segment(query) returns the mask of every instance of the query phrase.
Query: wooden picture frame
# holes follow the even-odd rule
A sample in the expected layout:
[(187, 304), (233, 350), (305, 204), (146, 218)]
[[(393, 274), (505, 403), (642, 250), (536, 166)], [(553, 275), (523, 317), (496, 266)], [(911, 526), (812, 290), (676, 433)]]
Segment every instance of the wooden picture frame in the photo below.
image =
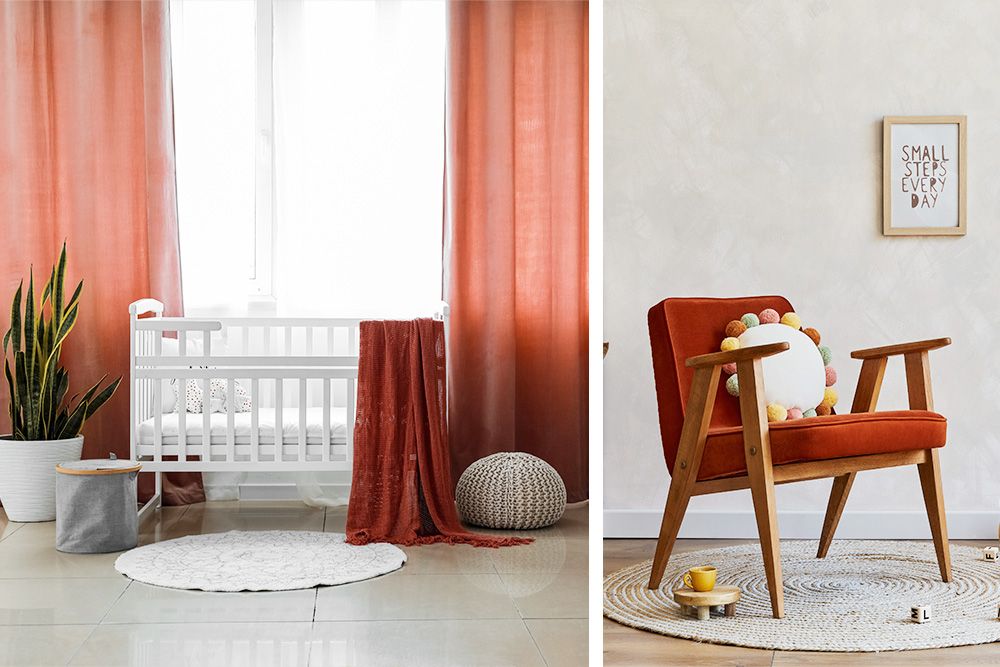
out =
[(966, 231), (967, 169), (967, 117), (963, 116), (886, 116), (883, 120), (883, 236), (964, 236)]

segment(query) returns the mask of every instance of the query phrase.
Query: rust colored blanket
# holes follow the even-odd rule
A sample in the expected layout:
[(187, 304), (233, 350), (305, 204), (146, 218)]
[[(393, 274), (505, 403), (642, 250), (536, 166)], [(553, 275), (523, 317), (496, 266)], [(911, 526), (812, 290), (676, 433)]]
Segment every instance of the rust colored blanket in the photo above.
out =
[(440, 542), (468, 544), (485, 547), (498, 547), (529, 543), (533, 540), (471, 533), (462, 527), (455, 507), (451, 474), (445, 402), (446, 398), (445, 341), (443, 322), (427, 319), (405, 321), (365, 321), (361, 323), (357, 413), (354, 440), (354, 458), (351, 493), (347, 521), (347, 541), (352, 544), (383, 542), (411, 545)]

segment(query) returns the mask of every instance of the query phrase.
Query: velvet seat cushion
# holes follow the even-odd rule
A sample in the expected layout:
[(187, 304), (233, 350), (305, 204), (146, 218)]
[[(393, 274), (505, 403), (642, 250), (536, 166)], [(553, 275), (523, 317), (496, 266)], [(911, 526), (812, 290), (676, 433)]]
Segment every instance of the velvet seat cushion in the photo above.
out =
[[(866, 455), (936, 448), (946, 443), (946, 419), (934, 411), (900, 410), (815, 417), (768, 424), (774, 465)], [(742, 427), (712, 427), (708, 435), (698, 479), (707, 480), (746, 474)]]

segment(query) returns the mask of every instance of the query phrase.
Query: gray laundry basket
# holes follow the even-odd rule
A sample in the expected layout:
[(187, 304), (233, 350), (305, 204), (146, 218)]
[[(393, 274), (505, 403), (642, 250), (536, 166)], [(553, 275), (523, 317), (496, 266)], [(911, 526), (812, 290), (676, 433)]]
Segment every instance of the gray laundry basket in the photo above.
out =
[(111, 459), (85, 460), (61, 464), (56, 467), (56, 547), (59, 551), (73, 553), (103, 553), (127, 550), (136, 547), (138, 539), (138, 517), (136, 499), (137, 477), (141, 466), (134, 461)]

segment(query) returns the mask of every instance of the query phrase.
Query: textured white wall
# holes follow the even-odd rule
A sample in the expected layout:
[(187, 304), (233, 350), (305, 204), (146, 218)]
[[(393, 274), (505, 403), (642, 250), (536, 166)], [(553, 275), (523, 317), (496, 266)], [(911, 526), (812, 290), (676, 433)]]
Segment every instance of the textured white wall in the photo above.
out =
[[(1000, 89), (998, 84), (1000, 1), (720, 0), (608, 1), (605, 6), (605, 337), (612, 342), (605, 368), (605, 504), (610, 533), (647, 532), (663, 507), (668, 481), (660, 445), (645, 314), (649, 306), (668, 296), (728, 296), (767, 293), (786, 294), (807, 323), (818, 328), (833, 351), (842, 406), (850, 406), (860, 364), (848, 358), (850, 349), (948, 335), (955, 344), (931, 355), (936, 409), (949, 417), (949, 443), (942, 454), (947, 508), (961, 527), (957, 532), (995, 535), (1000, 505), (1000, 171)], [(884, 115), (968, 114), (968, 235), (963, 238), (886, 238), (881, 235), (881, 120)], [(923, 513), (915, 468), (863, 473), (854, 486), (846, 512), (871, 512), (881, 522), (893, 511)], [(829, 481), (778, 487), (778, 510), (823, 512)], [(751, 508), (748, 491), (693, 499), (693, 511), (747, 511)], [(890, 361), (880, 407), (905, 407), (901, 359)], [(622, 528), (630, 514), (645, 517), (641, 529)], [(844, 521), (863, 534), (862, 514)]]

